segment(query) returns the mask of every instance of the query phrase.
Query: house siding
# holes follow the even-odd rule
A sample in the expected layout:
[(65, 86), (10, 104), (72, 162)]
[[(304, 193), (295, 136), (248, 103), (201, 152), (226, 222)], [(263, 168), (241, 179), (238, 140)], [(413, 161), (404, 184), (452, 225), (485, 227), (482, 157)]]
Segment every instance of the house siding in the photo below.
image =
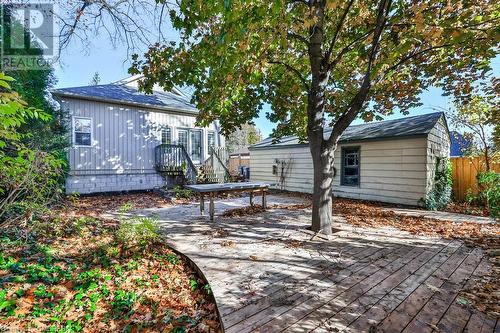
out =
[[(426, 195), (428, 171), (427, 167), (428, 143), (426, 137), (417, 137), (408, 139), (390, 139), (374, 141), (366, 141), (339, 145), (335, 152), (335, 167), (337, 171), (333, 185), (333, 192), (335, 196), (359, 199), (411, 205), (417, 205), (419, 200)], [(306, 145), (302, 147), (273, 149), (259, 149), (251, 150), (250, 168), (252, 181), (265, 181), (281, 183), (281, 188), (285, 190), (312, 193), (313, 189), (313, 167), (309, 149)], [(341, 148), (351, 146), (360, 147), (360, 186), (340, 186), (341, 168)], [(285, 173), (284, 181), (280, 181), (280, 177), (272, 174), (272, 167), (276, 159), (288, 161), (289, 167)]]
[[(173, 142), (176, 143), (179, 129), (185, 128), (202, 130), (202, 160), (208, 157), (208, 146), (207, 135), (210, 130), (218, 133), (214, 124), (207, 128), (201, 128), (195, 127), (195, 116), (178, 113), (164, 112), (137, 107), (72, 98), (61, 98), (61, 107), (68, 112), (71, 117), (78, 116), (92, 118), (92, 146), (86, 147), (71, 145), (68, 154), (70, 169), (66, 184), (66, 192), (71, 193), (77, 192), (84, 193), (151, 189), (165, 183), (154, 169), (154, 148), (161, 143), (161, 136), (158, 126), (166, 125), (171, 128)], [(218, 145), (224, 145), (224, 140), (220, 135)]]
[(434, 179), (436, 170), (436, 166), (437, 158), (448, 158), (450, 154), (450, 148), (451, 142), (447, 126), (444, 118), (441, 118), (436, 124), (430, 132), (428, 136), (427, 147), (427, 161), (426, 168), (427, 176), (426, 189), (427, 193), (433, 189)]

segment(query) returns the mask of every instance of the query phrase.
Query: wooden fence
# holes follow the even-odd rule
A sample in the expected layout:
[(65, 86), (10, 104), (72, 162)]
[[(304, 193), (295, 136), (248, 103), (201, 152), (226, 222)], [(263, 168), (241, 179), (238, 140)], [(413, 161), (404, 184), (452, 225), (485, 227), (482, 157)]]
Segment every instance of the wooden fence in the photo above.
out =
[[(453, 190), (453, 196), (456, 201), (464, 201), (468, 193), (477, 194), (478, 192), (477, 178), (477, 173), (485, 170), (484, 158), (478, 157), (453, 157), (450, 159), (452, 166)], [(490, 167), (492, 171), (500, 172), (500, 163), (492, 163)]]
[(231, 173), (233, 173), (237, 174), (239, 171), (239, 167), (244, 166), (249, 167), (250, 160), (250, 156), (248, 155), (238, 155), (234, 156), (230, 156), (229, 161), (229, 169)]

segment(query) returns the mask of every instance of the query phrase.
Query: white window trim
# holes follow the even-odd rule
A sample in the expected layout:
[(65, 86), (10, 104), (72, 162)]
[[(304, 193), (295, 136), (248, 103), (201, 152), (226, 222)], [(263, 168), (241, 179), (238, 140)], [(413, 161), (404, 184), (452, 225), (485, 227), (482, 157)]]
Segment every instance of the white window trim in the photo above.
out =
[(187, 144), (186, 151), (191, 158), (192, 139), (191, 141), (191, 132), (196, 131), (202, 132), (201, 133), (201, 139), (202, 139), (200, 143), (201, 147), (200, 162), (201, 164), (203, 159), (204, 161), (204, 151), (205, 147), (204, 140), (204, 135), (205, 131), (201, 128), (197, 127), (177, 127), (176, 130), (177, 134), (176, 139), (177, 139), (176, 144), (180, 145), (179, 134), (179, 132), (185, 131), (187, 135)]
[(211, 133), (214, 137), (214, 147), (218, 147), (217, 140), (216, 132), (213, 130), (208, 130), (207, 133), (207, 147), (209, 146), (208, 137)]
[[(73, 147), (84, 147), (86, 148), (93, 147), (94, 131), (93, 117), (77, 116), (72, 116), (72, 135)], [(90, 134), (91, 136), (90, 141), (90, 145), (77, 145), (76, 142), (75, 118), (84, 119), (89, 119), (91, 124), (90, 127)]]
[(161, 128), (159, 132), (160, 136), (159, 138), (160, 144), (163, 144), (163, 130), (168, 129), (170, 130), (170, 144), (173, 144), (174, 142), (174, 133), (173, 126), (167, 125), (161, 125)]

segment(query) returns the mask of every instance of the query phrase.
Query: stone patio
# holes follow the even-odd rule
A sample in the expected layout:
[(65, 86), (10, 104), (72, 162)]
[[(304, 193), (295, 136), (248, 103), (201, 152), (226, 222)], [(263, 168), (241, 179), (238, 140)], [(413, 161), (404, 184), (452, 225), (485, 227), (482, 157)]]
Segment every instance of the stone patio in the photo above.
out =
[[(200, 216), (198, 204), (141, 210), (137, 214), (157, 216), (171, 245), (191, 258), (206, 275), (216, 299), (226, 332), (335, 332), (339, 331), (358, 332), (493, 332), (500, 327), (496, 320), (459, 303), (464, 301), (457, 298), (458, 291), (489, 269), (488, 262), (479, 249), (468, 248), (460, 242), (412, 235), (393, 229), (361, 229), (351, 227), (338, 218), (334, 226), (342, 231), (329, 238), (315, 236), (305, 228), (310, 224), (310, 209), (273, 209), (251, 216), (227, 218), (216, 216), (216, 222), (210, 224), (208, 216)], [(248, 206), (248, 197), (216, 201), (216, 214), (228, 209)], [(304, 204), (303, 199), (281, 195), (268, 196), (268, 204)]]

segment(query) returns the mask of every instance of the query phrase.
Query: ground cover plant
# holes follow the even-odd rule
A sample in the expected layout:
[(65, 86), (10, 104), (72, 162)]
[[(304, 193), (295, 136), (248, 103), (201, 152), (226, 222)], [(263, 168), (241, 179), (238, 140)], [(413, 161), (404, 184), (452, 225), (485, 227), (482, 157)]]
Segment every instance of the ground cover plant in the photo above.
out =
[(219, 331), (219, 321), (209, 285), (195, 273), (186, 260), (169, 248), (159, 236), (157, 222), (150, 218), (126, 218), (126, 212), (132, 205), (124, 206), (120, 221), (93, 217), (81, 213), (77, 198), (67, 204), (37, 220), (27, 228), (12, 228), (0, 231), (0, 327), (7, 327), (12, 330), (46, 332), (213, 332)]

